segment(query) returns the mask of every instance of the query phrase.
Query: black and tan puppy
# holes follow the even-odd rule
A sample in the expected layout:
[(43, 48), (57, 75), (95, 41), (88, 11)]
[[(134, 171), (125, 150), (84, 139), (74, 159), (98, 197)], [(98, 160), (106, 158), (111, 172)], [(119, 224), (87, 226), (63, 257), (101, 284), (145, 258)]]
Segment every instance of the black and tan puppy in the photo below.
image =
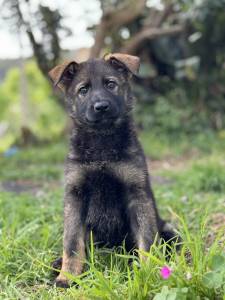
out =
[(136, 134), (131, 113), (133, 104), (133, 98), (129, 82), (132, 74), (137, 73), (139, 66), (139, 57), (116, 53), (107, 55), (102, 59), (92, 59), (79, 64), (73, 61), (67, 62), (54, 68), (49, 74), (55, 85), (62, 89), (65, 95), (67, 105), (74, 124), (65, 171), (64, 224), (63, 258), (61, 271), (56, 280), (57, 286), (67, 286), (69, 282), (64, 272), (69, 272), (75, 275), (81, 274), (85, 255), (85, 245), (92, 230), (94, 241), (110, 247), (120, 245), (125, 240), (127, 250), (134, 248), (148, 251), (157, 234), (167, 240), (174, 236), (173, 231), (166, 231), (166, 223), (159, 218), (150, 184), (145, 158)]

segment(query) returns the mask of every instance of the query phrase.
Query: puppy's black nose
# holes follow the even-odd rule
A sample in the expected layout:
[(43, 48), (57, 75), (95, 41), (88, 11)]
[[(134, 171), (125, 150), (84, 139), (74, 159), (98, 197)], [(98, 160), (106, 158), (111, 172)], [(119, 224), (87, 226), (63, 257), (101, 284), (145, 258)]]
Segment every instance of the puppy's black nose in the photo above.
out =
[(109, 103), (105, 101), (99, 101), (101, 102), (96, 102), (94, 105), (94, 111), (97, 112), (104, 112), (108, 110), (109, 108)]

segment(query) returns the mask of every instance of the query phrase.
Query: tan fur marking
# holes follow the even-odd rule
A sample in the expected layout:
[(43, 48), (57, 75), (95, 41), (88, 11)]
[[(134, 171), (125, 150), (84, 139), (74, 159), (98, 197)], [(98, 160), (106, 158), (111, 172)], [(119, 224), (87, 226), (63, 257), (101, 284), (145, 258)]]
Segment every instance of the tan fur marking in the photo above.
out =
[(69, 280), (65, 273), (70, 273), (75, 276), (81, 274), (82, 272), (84, 262), (85, 258), (85, 247), (84, 240), (81, 238), (80, 237), (78, 244), (77, 253), (69, 257), (65, 251), (63, 253), (62, 267), (60, 273), (57, 278), (57, 281), (62, 281), (66, 283), (69, 281)]
[(83, 177), (83, 172), (82, 168), (81, 168), (76, 165), (74, 168), (70, 168), (66, 170), (65, 175), (65, 184), (71, 186), (69, 185), (79, 184), (80, 180), (81, 181)]
[(141, 235), (140, 234), (138, 241), (138, 250), (140, 250), (139, 253), (139, 257), (141, 261), (145, 261), (147, 260), (147, 256), (146, 256), (142, 253), (140, 252), (144, 251), (147, 252), (145, 251), (149, 251), (149, 249), (146, 249), (146, 247), (144, 243), (144, 241)]
[(145, 176), (146, 176), (143, 170), (136, 167), (135, 165), (127, 163), (118, 163), (113, 166), (113, 170), (116, 175), (117, 176), (124, 181), (130, 184), (131, 183), (136, 183), (141, 185), (142, 186), (144, 185), (145, 181)]
[(61, 77), (63, 73), (66, 69), (68, 67), (73, 63), (76, 63), (72, 60), (67, 60), (61, 64), (56, 66), (51, 70), (48, 72), (49, 76), (53, 82), (55, 86), (58, 86), (63, 92), (64, 90), (64, 86), (59, 82)]
[(123, 63), (132, 73), (137, 74), (140, 66), (140, 61), (139, 57), (131, 55), (119, 53), (112, 53), (104, 56), (104, 58), (106, 61), (114, 58)]
[(174, 231), (174, 226), (173, 228), (172, 224), (166, 222), (164, 225), (162, 230), (165, 231)]

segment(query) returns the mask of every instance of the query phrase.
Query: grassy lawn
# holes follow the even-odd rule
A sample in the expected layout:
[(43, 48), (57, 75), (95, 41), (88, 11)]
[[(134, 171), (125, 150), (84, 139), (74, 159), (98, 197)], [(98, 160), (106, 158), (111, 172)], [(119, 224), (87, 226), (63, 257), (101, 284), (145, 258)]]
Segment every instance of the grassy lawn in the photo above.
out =
[[(153, 185), (160, 211), (162, 215), (176, 225), (183, 240), (183, 247), (178, 254), (172, 248), (172, 256), (170, 260), (166, 260), (165, 245), (158, 246), (153, 245), (149, 253), (144, 253), (147, 258), (146, 262), (140, 262), (136, 257), (130, 264), (130, 255), (121, 249), (114, 251), (103, 249), (96, 250), (91, 244), (85, 272), (80, 276), (73, 279), (78, 285), (66, 290), (56, 289), (52, 284), (54, 277), (50, 266), (52, 261), (61, 254), (62, 246), (62, 227), (63, 163), (67, 145), (63, 143), (21, 150), (14, 157), (0, 157), (0, 207), (1, 211), (0, 218), (0, 299), (124, 299), (153, 299), (157, 300), (188, 299), (225, 299), (225, 240), (224, 236), (225, 224), (225, 159), (224, 155), (225, 143), (225, 137), (211, 135), (199, 135), (194, 139), (183, 137), (168, 140), (167, 138), (145, 132), (140, 135), (145, 151), (151, 158), (150, 166)], [(160, 269), (164, 266), (168, 266), (173, 271), (168, 279), (163, 279), (160, 274)]]

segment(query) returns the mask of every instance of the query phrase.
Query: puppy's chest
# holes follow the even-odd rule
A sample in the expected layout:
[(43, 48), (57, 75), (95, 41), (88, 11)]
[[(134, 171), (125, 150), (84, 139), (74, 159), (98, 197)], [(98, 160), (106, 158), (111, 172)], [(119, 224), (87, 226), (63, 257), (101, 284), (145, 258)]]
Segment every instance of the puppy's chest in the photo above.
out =
[(90, 134), (90, 133), (84, 131), (78, 133), (73, 136), (72, 141), (72, 149), (73, 154), (77, 161), (84, 163), (89, 163), (102, 162), (106, 161), (111, 162), (119, 161), (128, 157), (128, 150), (131, 145), (131, 141), (132, 139), (130, 135), (131, 133), (128, 124), (124, 124), (121, 128), (115, 130), (114, 134), (103, 135), (94, 133)]
[(121, 230), (124, 228), (126, 220), (126, 184), (112, 173), (106, 170), (94, 171), (88, 172), (85, 179), (83, 189), (85, 197), (86, 209), (86, 223), (88, 227), (102, 236), (107, 235), (114, 234), (113, 232)]

